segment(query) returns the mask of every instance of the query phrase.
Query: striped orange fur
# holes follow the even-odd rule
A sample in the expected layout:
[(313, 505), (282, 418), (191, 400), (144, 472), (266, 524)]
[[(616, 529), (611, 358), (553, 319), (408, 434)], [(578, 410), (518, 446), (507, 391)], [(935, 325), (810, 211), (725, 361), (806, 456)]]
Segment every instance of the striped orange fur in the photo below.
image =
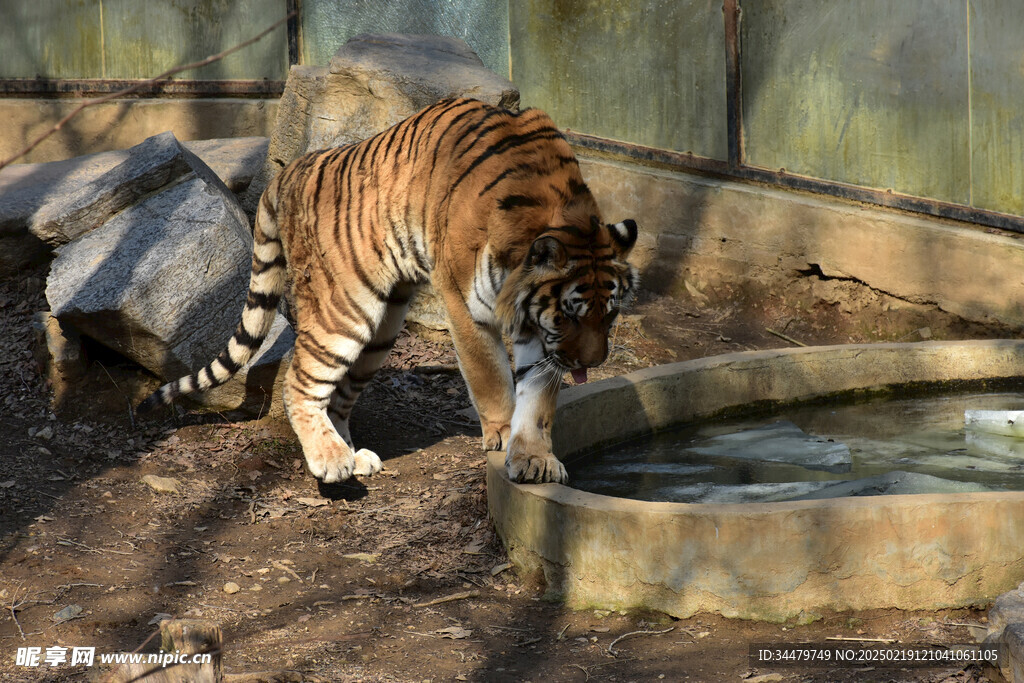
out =
[[(550, 430), (558, 388), (566, 370), (578, 380), (607, 356), (609, 326), (636, 286), (636, 270), (624, 260), (638, 237), (634, 221), (605, 225), (570, 147), (547, 115), (537, 109), (514, 113), (468, 99), (445, 100), (361, 143), (300, 156), (277, 175), (260, 199), (255, 224), (251, 281), (243, 316), (225, 351), (200, 371), (163, 386), (143, 403), (145, 407), (171, 403), (176, 397), (222, 384), (249, 361), (268, 333), (290, 269), (297, 334), (293, 359), (284, 382), (285, 406), (312, 473), (326, 483), (377, 472), (382, 466), (375, 452), (353, 447), (348, 422), (353, 404), (385, 358), (401, 328), (415, 287), (431, 281), (447, 306), (460, 366), (481, 420), (485, 449), (506, 449), (509, 476), (518, 481), (565, 481), (565, 469), (551, 452)], [(515, 373), (510, 369), (500, 332), (505, 331), (514, 341)]]

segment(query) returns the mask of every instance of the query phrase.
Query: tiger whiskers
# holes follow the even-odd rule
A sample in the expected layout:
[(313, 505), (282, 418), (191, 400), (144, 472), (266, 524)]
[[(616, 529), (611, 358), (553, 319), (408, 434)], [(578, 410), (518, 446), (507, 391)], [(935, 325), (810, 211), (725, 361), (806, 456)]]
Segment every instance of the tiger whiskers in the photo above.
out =
[(544, 377), (544, 388), (550, 390), (554, 390), (560, 385), (564, 373), (569, 370), (568, 366), (558, 356), (556, 351), (547, 355), (543, 358), (534, 366), (537, 371), (537, 375)]

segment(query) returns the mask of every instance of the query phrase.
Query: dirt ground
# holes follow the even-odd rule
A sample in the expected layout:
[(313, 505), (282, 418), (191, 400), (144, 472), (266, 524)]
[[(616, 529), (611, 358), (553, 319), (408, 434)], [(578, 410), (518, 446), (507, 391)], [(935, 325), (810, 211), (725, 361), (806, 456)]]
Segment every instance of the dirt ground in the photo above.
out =
[[(827, 637), (882, 638), (932, 645), (971, 641), (966, 625), (983, 622), (984, 611), (907, 612), (892, 610), (831, 614), (811, 623), (765, 624), (701, 615), (679, 621), (657, 613), (575, 612), (542, 600), (543, 587), (520, 582), (489, 522), (478, 426), (464, 413), (470, 402), (458, 373), (417, 371), (421, 365), (451, 366), (455, 359), (447, 344), (407, 334), (357, 407), (353, 420), (355, 441), (380, 453), (386, 468), (378, 477), (322, 487), (305, 471), (300, 450), (286, 423), (266, 418), (242, 423), (196, 412), (133, 424), (127, 407), (156, 383), (99, 351), (80, 389), (56, 416), (31, 351), (31, 316), (46, 307), (42, 291), (45, 269), (0, 283), (0, 681), (102, 681), (109, 670), (66, 665), (30, 668), (15, 664), (17, 647), (92, 646), (99, 654), (137, 650), (166, 615), (214, 620), (224, 627), (224, 667), (240, 681), (650, 681), (982, 681), (987, 674), (976, 666), (921, 669), (752, 667), (747, 657), (750, 643), (823, 642)], [(616, 330), (611, 360), (591, 377), (598, 379), (649, 365), (740, 350), (788, 346), (777, 333), (807, 344), (1007, 336), (1011, 330), (969, 324), (930, 308), (892, 299), (858, 284), (808, 275), (778, 293), (753, 298), (724, 288), (640, 301)], [(176, 479), (178, 492), (158, 492), (142, 481), (148, 474)]]

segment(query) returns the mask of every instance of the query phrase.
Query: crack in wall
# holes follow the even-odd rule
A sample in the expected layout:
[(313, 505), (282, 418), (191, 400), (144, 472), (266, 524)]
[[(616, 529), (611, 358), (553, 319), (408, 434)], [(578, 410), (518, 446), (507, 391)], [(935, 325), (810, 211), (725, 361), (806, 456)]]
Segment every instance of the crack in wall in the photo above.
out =
[(851, 275), (830, 275), (824, 272), (820, 264), (816, 263), (808, 263), (808, 268), (794, 270), (800, 277), (816, 278), (824, 282), (834, 281), (843, 282), (849, 282), (864, 287), (877, 294), (915, 305), (933, 306), (939, 310), (961, 318), (964, 317), (943, 307), (939, 301), (920, 297), (901, 295), (878, 287), (866, 281)]

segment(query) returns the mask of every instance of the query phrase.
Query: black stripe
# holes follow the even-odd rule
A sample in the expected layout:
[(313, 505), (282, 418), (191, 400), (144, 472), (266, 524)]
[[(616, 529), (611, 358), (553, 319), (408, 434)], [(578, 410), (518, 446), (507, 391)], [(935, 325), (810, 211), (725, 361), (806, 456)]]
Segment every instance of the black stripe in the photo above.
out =
[(474, 292), (479, 302), (485, 306), (490, 311), (493, 313), (494, 307), (486, 301), (479, 288), (480, 284), (478, 278), (473, 278), (473, 284)]
[(505, 211), (509, 211), (517, 208), (541, 206), (543, 202), (540, 198), (524, 195), (509, 195), (498, 201), (498, 209)]
[(541, 171), (536, 165), (531, 162), (525, 162), (514, 166), (508, 167), (482, 189), (478, 196), (482, 196), (501, 181), (510, 175), (527, 170), (532, 170), (535, 174), (540, 175)]
[(391, 159), (391, 149), (397, 137), (400, 126), (399, 125), (395, 125), (386, 132), (387, 140), (383, 150), (384, 159), (387, 160)]
[(206, 375), (209, 379), (209, 384), (207, 388), (211, 388), (220, 386), (230, 378), (230, 375), (223, 380), (218, 380), (213, 371), (213, 363), (218, 361), (216, 359), (208, 364), (202, 369), (206, 371)]
[(243, 345), (253, 350), (258, 350), (264, 341), (264, 337), (254, 337), (245, 329), (244, 324), (240, 323), (233, 336), (233, 338), (238, 344)]
[(276, 268), (283, 269), (287, 267), (287, 262), (283, 253), (281, 253), (272, 261), (264, 261), (253, 255), (252, 273), (255, 275), (259, 275), (269, 270)]
[(447, 194), (450, 196), (463, 180), (481, 164), (492, 156), (506, 152), (514, 148), (526, 145), (532, 142), (553, 139), (559, 139), (563, 138), (562, 134), (555, 128), (551, 126), (545, 126), (527, 133), (510, 135), (494, 143), (488, 147), (470, 164), (450, 187)]
[(332, 222), (330, 226), (332, 237), (336, 244), (339, 236), (339, 226), (344, 199), (343, 190), (344, 174), (349, 165), (352, 156), (350, 152), (346, 151), (343, 155), (339, 156), (335, 165), (332, 201)]
[(378, 353), (384, 351), (390, 351), (397, 339), (397, 336), (381, 342), (372, 342), (364, 347), (362, 351), (364, 353)]
[[(372, 330), (375, 326), (375, 321), (373, 317), (362, 308), (346, 287), (339, 287), (336, 291), (343, 297), (349, 310), (354, 311), (356, 315), (349, 317), (359, 317), (366, 326)], [(378, 299), (384, 300), (386, 297), (378, 297)], [(370, 340), (362, 340), (364, 344)]]
[(590, 190), (586, 183), (575, 178), (571, 178), (568, 182), (568, 186), (570, 193), (574, 196), (590, 194)]
[(295, 371), (299, 378), (308, 383), (314, 383), (312, 384), (335, 386), (335, 380), (329, 380), (320, 378), (300, 367), (296, 367)]
[(280, 295), (275, 293), (261, 293), (249, 290), (247, 294), (246, 304), (246, 308), (253, 309), (273, 310), (277, 305), (280, 299)]
[(334, 353), (307, 335), (298, 336), (297, 344), (302, 344), (305, 350), (323, 365), (330, 367), (350, 367), (353, 362), (349, 359)]
[(223, 351), (217, 358), (217, 361), (221, 363), (228, 372), (232, 375), (236, 374), (240, 370), (242, 366), (233, 359), (227, 351)]
[(534, 369), (536, 363), (532, 363), (527, 365), (520, 367), (515, 370), (515, 382), (518, 383), (522, 381), (530, 371)]
[(483, 124), (493, 117), (506, 113), (502, 110), (496, 109), (492, 109), (479, 119), (465, 129), (454, 142), (452, 146), (453, 153), (464, 140), (472, 133), (477, 132), (476, 140), (472, 143), (462, 153), (468, 152), (476, 141), (482, 138), (488, 133), (507, 125), (504, 121), (483, 128)]
[(318, 213), (319, 209), (320, 195), (322, 190), (323, 182), (328, 164), (326, 154), (320, 157), (321, 162), (316, 176), (311, 209), (311, 212), (315, 222), (319, 217)]
[(500, 266), (496, 268), (494, 260), (489, 259), (487, 265), (487, 276), (492, 290), (497, 293), (501, 290), (500, 274), (501, 272)]
[(265, 192), (261, 197), (260, 203), (263, 205), (270, 219), (276, 223), (277, 211), (276, 205), (275, 205), (270, 201), (269, 194)]
[(375, 375), (375, 371), (367, 375), (358, 375), (350, 371), (347, 376), (350, 383), (350, 385), (356, 385), (361, 388), (366, 386), (372, 380)]
[(564, 225), (560, 226), (556, 226), (549, 229), (551, 231), (563, 232), (582, 240), (587, 240), (591, 236), (590, 232), (573, 225)]
[(411, 146), (407, 145), (407, 141), (410, 136), (415, 140), (415, 135), (420, 123), (423, 112), (419, 112), (421, 113), (406, 121), (402, 128), (401, 136), (398, 141), (398, 151), (406, 150), (406, 161), (411, 157)]
[[(441, 130), (437, 140), (433, 143), (432, 168), (436, 168), (437, 164), (438, 155), (442, 147), (441, 143), (446, 136), (453, 131), (454, 125), (454, 121), (447, 125)], [(460, 119), (463, 115), (468, 115), (473, 113), (479, 111), (479, 107), (473, 107), (460, 114), (456, 117), (456, 121)], [(443, 112), (439, 112), (437, 118), (436, 116), (433, 123), (438, 124), (442, 119)], [(435, 125), (435, 129), (438, 127)]]
[(564, 189), (558, 186), (553, 183), (549, 183), (549, 187), (554, 193), (558, 195), (560, 199), (564, 202), (568, 202), (571, 198), (571, 194)]

